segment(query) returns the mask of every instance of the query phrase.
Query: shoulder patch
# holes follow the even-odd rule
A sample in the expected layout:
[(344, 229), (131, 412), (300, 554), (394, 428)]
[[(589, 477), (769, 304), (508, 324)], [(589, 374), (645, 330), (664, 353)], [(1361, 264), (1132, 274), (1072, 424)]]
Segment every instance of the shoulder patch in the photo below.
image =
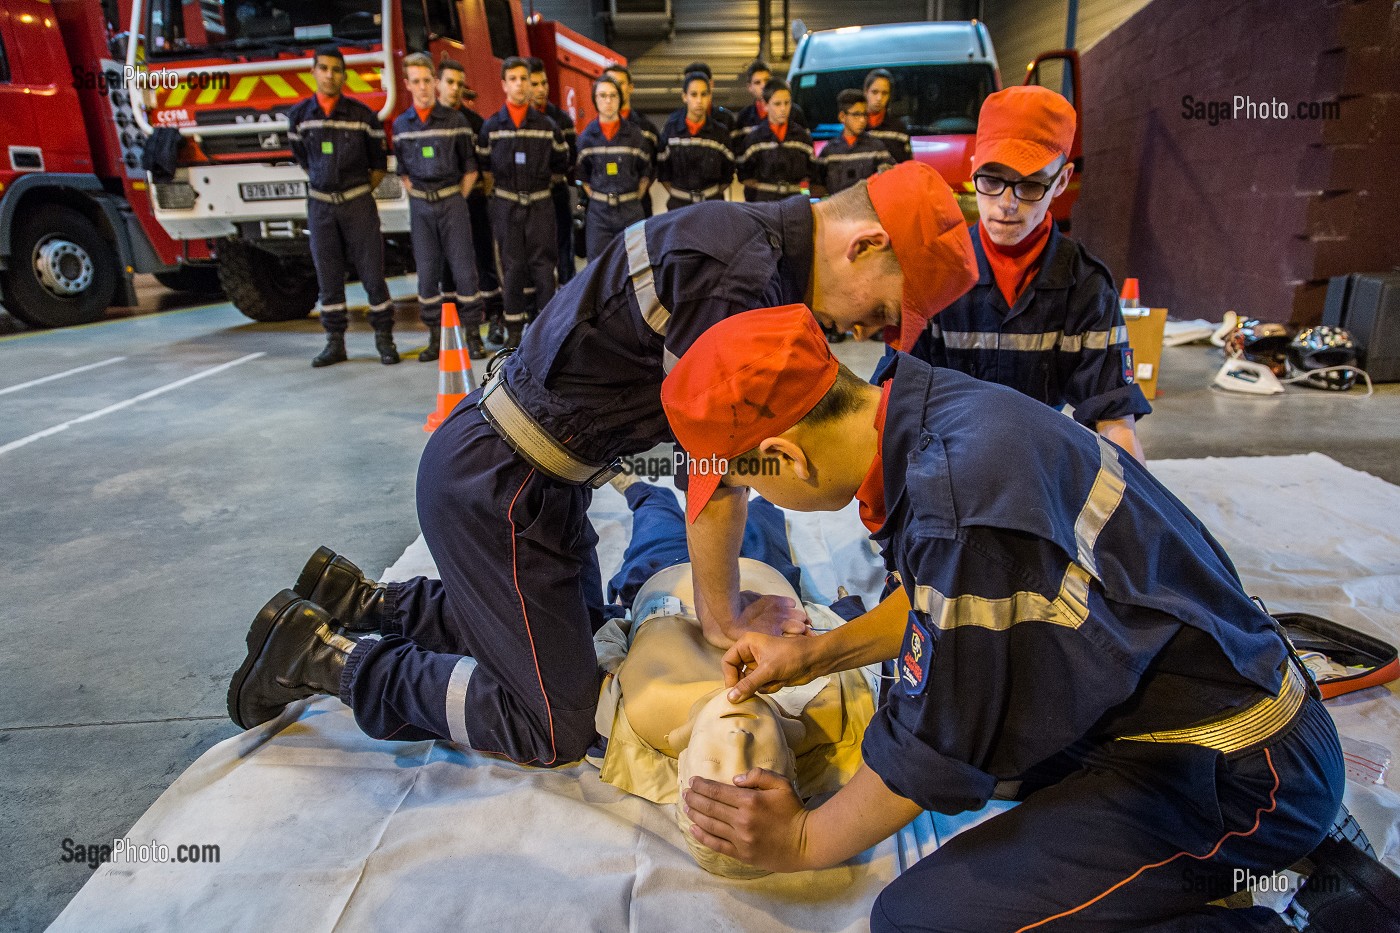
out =
[(903, 645), (902, 645), (898, 663), (898, 682), (901, 689), (907, 696), (920, 696), (925, 690), (928, 683), (929, 670), (933, 659), (934, 645), (927, 628), (919, 621), (917, 613), (911, 611)]

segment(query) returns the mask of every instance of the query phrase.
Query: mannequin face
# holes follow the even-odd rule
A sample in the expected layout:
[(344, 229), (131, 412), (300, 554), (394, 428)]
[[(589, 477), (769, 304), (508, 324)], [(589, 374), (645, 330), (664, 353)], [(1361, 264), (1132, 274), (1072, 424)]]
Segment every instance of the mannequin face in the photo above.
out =
[(687, 787), (692, 777), (703, 777), (717, 782), (732, 783), (734, 778), (755, 767), (763, 768), (792, 777), (795, 768), (788, 732), (794, 727), (801, 731), (801, 725), (784, 718), (769, 701), (758, 695), (738, 704), (730, 703), (722, 690), (698, 709), (693, 718), (689, 742), (679, 755), (678, 766), (681, 787)]

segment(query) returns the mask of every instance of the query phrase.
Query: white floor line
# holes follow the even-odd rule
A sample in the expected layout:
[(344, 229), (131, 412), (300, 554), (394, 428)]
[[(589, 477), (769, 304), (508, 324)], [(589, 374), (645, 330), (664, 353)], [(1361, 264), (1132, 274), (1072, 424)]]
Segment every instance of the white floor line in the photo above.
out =
[(75, 374), (87, 371), (125, 360), (126, 356), (119, 356), (96, 363), (90, 364), (25, 382), (0, 389), (0, 395), (17, 391)]
[(61, 432), (74, 425), (93, 420), (209, 376), (265, 355), (265, 352), (257, 352), (194, 374), (94, 412), (86, 414), (20, 439), (0, 446), (0, 455), (4, 454), (38, 440)]

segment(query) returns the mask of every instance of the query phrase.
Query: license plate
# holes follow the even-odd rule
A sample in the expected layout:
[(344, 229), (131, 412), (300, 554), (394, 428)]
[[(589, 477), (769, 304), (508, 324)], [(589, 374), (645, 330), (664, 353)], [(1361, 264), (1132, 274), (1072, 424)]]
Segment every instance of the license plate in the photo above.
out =
[(287, 182), (247, 183), (240, 184), (240, 194), (243, 201), (259, 201), (293, 199), (305, 198), (307, 193), (306, 188), (306, 183), (301, 181), (291, 181)]

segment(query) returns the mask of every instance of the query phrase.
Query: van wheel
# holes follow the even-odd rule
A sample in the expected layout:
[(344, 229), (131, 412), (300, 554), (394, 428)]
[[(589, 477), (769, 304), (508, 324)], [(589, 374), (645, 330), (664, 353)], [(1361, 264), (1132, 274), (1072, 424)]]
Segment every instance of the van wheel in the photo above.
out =
[(117, 280), (117, 258), (114, 248), (88, 218), (72, 208), (46, 204), (21, 218), (16, 227), (8, 269), (2, 274), (7, 308), (19, 320), (38, 328), (70, 326), (100, 321), (113, 296)]

